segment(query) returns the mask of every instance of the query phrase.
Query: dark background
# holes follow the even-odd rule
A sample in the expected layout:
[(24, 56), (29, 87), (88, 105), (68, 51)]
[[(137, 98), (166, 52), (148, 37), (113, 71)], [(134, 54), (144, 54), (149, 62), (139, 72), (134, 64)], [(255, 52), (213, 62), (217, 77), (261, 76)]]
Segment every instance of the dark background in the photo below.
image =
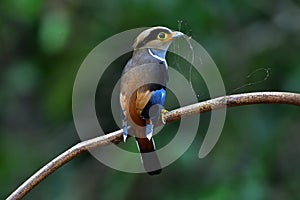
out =
[[(157, 0), (145, 1), (132, 0), (128, 1), (85, 1), (77, 0), (55, 1), (29, 0), (3, 0), (0, 4), (0, 161), (0, 199), (5, 198), (34, 172), (63, 151), (80, 141), (72, 119), (71, 98), (74, 80), (81, 63), (92, 49), (105, 39), (120, 32), (133, 28), (162, 25), (178, 31), (178, 20), (182, 21), (181, 30), (195, 39), (207, 50), (220, 70), (228, 94), (256, 91), (281, 91), (300, 92), (300, 68), (299, 64), (300, 36), (300, 1), (251, 1), (247, 0), (213, 1), (195, 1), (171, 0), (161, 1)], [(209, 123), (210, 113), (201, 115), (200, 130), (194, 143), (180, 159), (164, 169), (162, 174), (152, 178), (146, 174), (130, 174), (117, 171), (104, 166), (89, 154), (81, 155), (58, 170), (30, 192), (24, 199), (143, 199), (299, 199), (300, 175), (300, 137), (299, 108), (286, 105), (254, 105), (228, 109), (225, 125), (221, 137), (213, 151), (204, 159), (198, 159), (198, 152)], [(117, 129), (110, 114), (100, 120), (108, 132)], [(108, 91), (97, 103), (99, 113), (110, 95)], [(122, 66), (118, 66), (110, 71), (113, 81), (120, 75)], [(209, 98), (205, 91), (199, 94), (199, 101)], [(168, 110), (175, 107), (170, 100), (166, 106)], [(193, 77), (193, 83), (201, 82), (201, 77)], [(170, 58), (170, 63), (176, 63), (175, 59)], [(109, 78), (103, 83), (111, 84)], [(169, 130), (169, 139), (173, 137)], [(107, 90), (99, 88), (99, 92)], [(246, 77), (253, 72), (251, 77)]]

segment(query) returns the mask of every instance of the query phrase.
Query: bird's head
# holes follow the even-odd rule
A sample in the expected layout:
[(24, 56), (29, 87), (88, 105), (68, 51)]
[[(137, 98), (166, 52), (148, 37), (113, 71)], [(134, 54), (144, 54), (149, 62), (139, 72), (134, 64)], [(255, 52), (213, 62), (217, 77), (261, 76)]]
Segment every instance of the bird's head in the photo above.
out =
[(178, 31), (172, 31), (169, 29), (165, 27), (157, 26), (159, 27), (153, 27), (144, 31), (138, 35), (133, 45), (134, 50), (146, 48), (150, 48), (151, 49), (167, 51), (173, 39), (183, 36), (184, 34)]

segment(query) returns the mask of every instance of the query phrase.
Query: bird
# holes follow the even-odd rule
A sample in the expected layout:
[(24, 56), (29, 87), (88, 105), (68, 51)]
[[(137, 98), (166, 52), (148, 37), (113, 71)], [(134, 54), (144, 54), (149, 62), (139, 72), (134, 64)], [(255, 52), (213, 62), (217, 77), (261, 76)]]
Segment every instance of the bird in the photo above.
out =
[(133, 44), (133, 53), (131, 58), (124, 67), (121, 77), (120, 90), (120, 101), (122, 124), (124, 143), (128, 135), (129, 124), (136, 140), (139, 151), (140, 151), (143, 165), (146, 172), (151, 175), (156, 175), (162, 172), (160, 161), (155, 151), (155, 144), (153, 138), (153, 134), (154, 128), (160, 120), (164, 123), (164, 114), (165, 110), (163, 108), (166, 96), (166, 86), (169, 78), (168, 75), (168, 66), (165, 58), (168, 49), (174, 39), (184, 36), (183, 32), (173, 31), (168, 28), (161, 26), (156, 26), (143, 31), (138, 35)]

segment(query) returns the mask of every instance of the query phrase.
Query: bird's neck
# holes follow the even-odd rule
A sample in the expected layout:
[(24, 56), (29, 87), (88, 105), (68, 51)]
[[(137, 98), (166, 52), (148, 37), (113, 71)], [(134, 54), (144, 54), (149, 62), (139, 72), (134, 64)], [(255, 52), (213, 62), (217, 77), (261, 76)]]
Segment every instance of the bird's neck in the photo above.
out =
[(164, 50), (160, 50), (154, 49), (149, 48), (148, 50), (151, 56), (152, 56), (161, 60), (165, 60), (166, 52), (168, 51)]

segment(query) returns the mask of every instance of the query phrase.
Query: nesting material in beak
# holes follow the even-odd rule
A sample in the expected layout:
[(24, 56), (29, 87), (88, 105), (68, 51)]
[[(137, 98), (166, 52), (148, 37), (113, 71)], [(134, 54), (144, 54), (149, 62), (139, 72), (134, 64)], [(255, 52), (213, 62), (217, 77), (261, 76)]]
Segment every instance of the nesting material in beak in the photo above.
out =
[(172, 39), (178, 38), (184, 36), (184, 34), (183, 33), (178, 31), (174, 31), (173, 33), (172, 31)]

